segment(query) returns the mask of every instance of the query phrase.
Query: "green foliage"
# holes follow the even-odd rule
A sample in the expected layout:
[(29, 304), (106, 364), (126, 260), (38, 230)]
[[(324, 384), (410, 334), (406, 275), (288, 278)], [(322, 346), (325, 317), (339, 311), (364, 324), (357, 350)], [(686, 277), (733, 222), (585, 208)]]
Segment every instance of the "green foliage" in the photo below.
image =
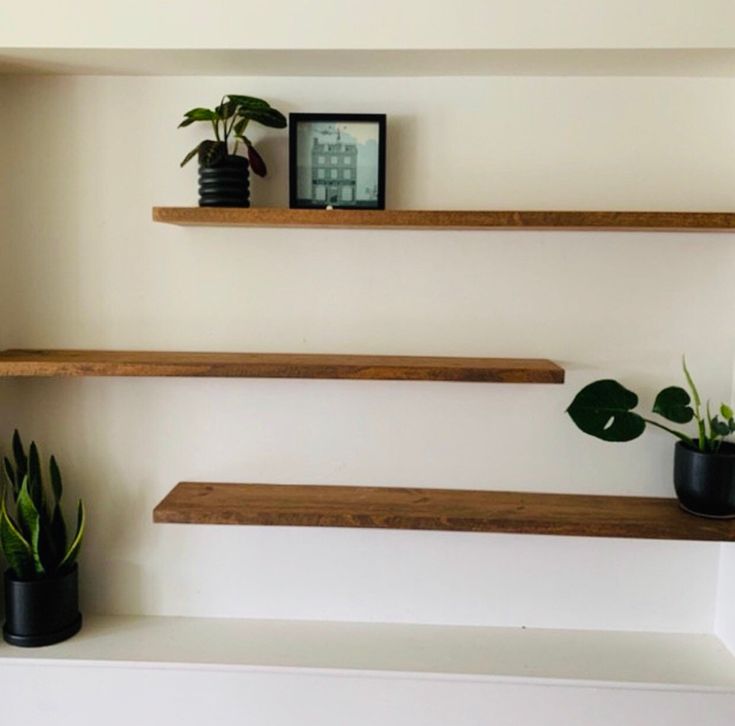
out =
[(183, 121), (179, 124), (179, 128), (186, 127), (196, 122), (206, 122), (212, 124), (215, 140), (204, 140), (188, 153), (181, 163), (182, 168), (197, 154), (201, 164), (205, 166), (213, 166), (229, 153), (229, 144), (232, 139), (235, 143), (232, 154), (236, 154), (240, 142), (244, 143), (251, 168), (255, 174), (264, 177), (267, 173), (266, 164), (244, 132), (251, 121), (268, 127), (281, 129), (287, 126), (285, 115), (273, 108), (264, 100), (249, 96), (233, 94), (228, 94), (215, 109), (195, 108), (185, 113)]
[(17, 430), (13, 437), (13, 463), (7, 458), (3, 459), (6, 482), (0, 489), (0, 547), (16, 577), (26, 580), (39, 579), (64, 574), (72, 567), (78, 555), (85, 530), (85, 513), (82, 501), (78, 502), (77, 525), (72, 542), (67, 545), (67, 530), (61, 506), (63, 489), (61, 473), (55, 458), (51, 457), (49, 463), (50, 492), (44, 487), (38, 450), (32, 442), (27, 457)]
[(660, 391), (655, 399), (652, 411), (668, 421), (679, 424), (685, 424), (695, 420), (697, 425), (697, 436), (693, 437), (636, 413), (632, 410), (638, 405), (638, 396), (613, 380), (601, 380), (588, 384), (576, 396), (567, 410), (574, 423), (584, 432), (606, 441), (623, 442), (632, 440), (640, 436), (648, 424), (658, 427), (677, 437), (688, 445), (703, 452), (717, 452), (724, 438), (735, 431), (735, 420), (732, 409), (724, 403), (719, 407), (719, 415), (711, 415), (709, 401), (706, 406), (706, 414), (703, 414), (700, 396), (683, 358), (683, 370), (690, 392), (676, 386), (670, 386)]
[(644, 418), (631, 411), (638, 405), (638, 396), (613, 380), (601, 380), (588, 385), (578, 393), (567, 411), (580, 429), (586, 433), (608, 441), (630, 441), (641, 435), (645, 428)]

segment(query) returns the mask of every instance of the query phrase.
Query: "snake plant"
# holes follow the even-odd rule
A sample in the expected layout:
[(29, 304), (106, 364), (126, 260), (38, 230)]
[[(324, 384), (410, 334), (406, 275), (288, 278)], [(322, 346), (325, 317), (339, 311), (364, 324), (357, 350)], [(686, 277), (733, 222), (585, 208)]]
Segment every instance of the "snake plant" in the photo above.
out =
[(68, 572), (74, 564), (80, 550), (85, 528), (85, 511), (82, 501), (78, 501), (76, 531), (70, 539), (67, 535), (67, 527), (61, 507), (61, 500), (63, 491), (61, 474), (54, 455), (50, 457), (48, 468), (50, 489), (44, 485), (38, 449), (35, 442), (31, 443), (27, 455), (17, 429), (12, 438), (13, 461), (6, 457), (3, 462), (5, 481), (0, 491), (0, 545), (13, 575), (19, 580), (35, 580), (61, 576)]

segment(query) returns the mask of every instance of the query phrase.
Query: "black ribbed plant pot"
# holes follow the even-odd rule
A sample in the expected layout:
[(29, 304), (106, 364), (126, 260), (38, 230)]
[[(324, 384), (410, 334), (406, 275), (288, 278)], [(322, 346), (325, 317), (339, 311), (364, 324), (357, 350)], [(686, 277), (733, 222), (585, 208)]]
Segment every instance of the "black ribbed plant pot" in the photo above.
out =
[(81, 629), (82, 619), (78, 606), (78, 569), (76, 563), (69, 572), (59, 577), (28, 581), (19, 580), (7, 569), (4, 576), (6, 621), (3, 630), (4, 640), (10, 644), (23, 647), (36, 647), (50, 645), (64, 641), (76, 634)]
[(735, 444), (723, 442), (718, 453), (704, 453), (690, 447), (680, 440), (675, 446), (674, 469), (674, 478), (675, 490), (681, 506), (690, 513), (711, 518), (735, 518)]
[(199, 164), (199, 207), (249, 207), (249, 162), (245, 157), (234, 155), (227, 155), (213, 164), (207, 165)]

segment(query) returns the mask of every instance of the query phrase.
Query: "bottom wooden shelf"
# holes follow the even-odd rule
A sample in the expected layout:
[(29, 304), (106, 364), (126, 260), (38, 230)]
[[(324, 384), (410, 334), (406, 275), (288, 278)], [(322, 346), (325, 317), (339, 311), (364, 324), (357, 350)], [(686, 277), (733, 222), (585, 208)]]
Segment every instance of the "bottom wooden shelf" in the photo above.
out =
[(77, 636), (56, 646), (38, 649), (21, 649), (0, 642), (0, 668), (15, 665), (124, 665), (129, 667), (176, 666), (187, 668), (290, 670), (411, 676), (444, 675), (473, 678), (561, 679), (568, 681), (620, 684), (651, 684), (724, 690), (735, 693), (735, 659), (714, 635), (435, 625), (131, 616), (91, 616)]
[(735, 520), (711, 520), (687, 514), (680, 509), (676, 500), (665, 498), (435, 489), (305, 485), (196, 483), (179, 483), (154, 509), (154, 522), (169, 523), (373, 528), (485, 532), (650, 539), (735, 541)]

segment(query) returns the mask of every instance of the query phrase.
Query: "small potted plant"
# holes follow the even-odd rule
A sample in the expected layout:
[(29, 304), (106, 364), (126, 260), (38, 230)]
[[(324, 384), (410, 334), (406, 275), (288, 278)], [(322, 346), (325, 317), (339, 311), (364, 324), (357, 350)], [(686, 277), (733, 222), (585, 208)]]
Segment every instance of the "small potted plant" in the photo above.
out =
[(697, 429), (692, 436), (632, 411), (638, 404), (638, 396), (614, 380), (598, 380), (584, 387), (576, 396), (567, 410), (573, 421), (583, 432), (609, 442), (623, 442), (635, 439), (641, 435), (649, 423), (677, 437), (674, 459), (674, 478), (675, 490), (681, 506), (690, 513), (713, 518), (735, 518), (735, 444), (724, 440), (735, 428), (732, 408), (723, 403), (717, 412), (713, 417), (709, 402), (703, 407), (698, 391), (683, 359), (683, 371), (691, 394), (681, 387), (673, 386), (664, 389), (656, 396), (652, 411), (667, 420), (677, 424), (685, 424), (695, 420)]
[[(202, 141), (188, 153), (181, 163), (182, 168), (197, 154), (199, 163), (199, 206), (228, 207), (249, 207), (249, 168), (258, 176), (264, 177), (267, 172), (266, 164), (245, 132), (250, 122), (255, 122), (271, 128), (285, 128), (287, 124), (285, 116), (261, 99), (243, 95), (227, 94), (215, 109), (196, 108), (185, 113), (179, 128), (186, 127), (196, 122), (206, 122), (211, 124), (215, 138)], [(240, 148), (244, 148), (247, 158), (238, 154)]]
[(78, 570), (76, 562), (85, 529), (85, 512), (82, 500), (78, 503), (77, 526), (73, 536), (68, 538), (65, 520), (61, 509), (62, 479), (55, 457), (51, 456), (49, 464), (50, 492), (45, 488), (42, 478), (39, 452), (34, 442), (26, 454), (17, 430), (12, 441), (14, 463), (5, 457), (4, 470), (7, 481), (0, 496), (0, 544), (9, 566), (4, 575), (6, 620), (3, 630), (4, 639), (10, 644), (28, 647), (49, 645), (68, 639), (79, 631), (82, 621), (78, 605)]

